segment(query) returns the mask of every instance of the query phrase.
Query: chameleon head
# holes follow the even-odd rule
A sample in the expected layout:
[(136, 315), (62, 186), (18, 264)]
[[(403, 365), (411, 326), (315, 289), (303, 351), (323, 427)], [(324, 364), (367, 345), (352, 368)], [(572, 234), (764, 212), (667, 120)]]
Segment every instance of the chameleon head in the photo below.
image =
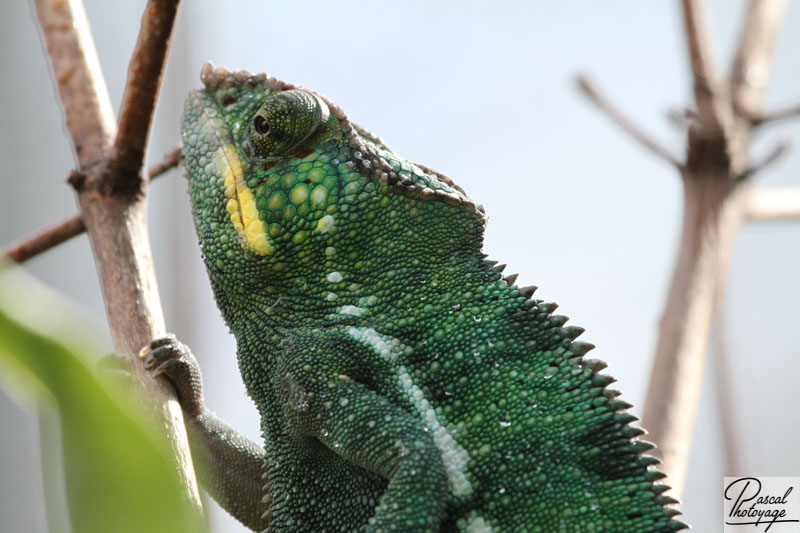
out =
[(335, 201), (339, 162), (335, 159), (346, 139), (344, 133), (349, 124), (341, 124), (325, 100), (317, 94), (267, 77), (243, 71), (232, 73), (206, 63), (200, 76), (206, 87), (190, 94), (185, 107), (183, 129), (184, 151), (196, 226), (208, 267), (213, 271), (243, 272), (260, 263), (279, 269), (286, 266), (281, 249), (292, 249), (296, 255), (298, 247), (314, 233), (331, 231), (334, 225)]
[(426, 203), (436, 200), (447, 203), (450, 209), (473, 213), (482, 228), (483, 212), (450, 179), (396, 156), (378, 139), (351, 123), (342, 110), (319, 94), (260, 74), (216, 68), (207, 63), (200, 76), (206, 88), (191, 93), (186, 103), (183, 127), (184, 152), (196, 227), (210, 275), (225, 273), (224, 279), (251, 286), (271, 277), (329, 267), (331, 262), (370, 248), (368, 242), (381, 242), (397, 236), (399, 226), (381, 218), (387, 215), (417, 228), (432, 224), (441, 214), (413, 208), (419, 203), (406, 200), (410, 197)]

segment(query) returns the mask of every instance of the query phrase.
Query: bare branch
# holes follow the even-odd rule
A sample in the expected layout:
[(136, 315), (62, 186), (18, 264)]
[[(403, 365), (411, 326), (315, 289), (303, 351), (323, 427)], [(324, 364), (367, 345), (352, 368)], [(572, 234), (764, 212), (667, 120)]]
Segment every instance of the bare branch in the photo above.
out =
[(800, 115), (800, 105), (796, 105), (765, 113), (753, 113), (746, 111), (740, 111), (740, 113), (744, 114), (745, 118), (750, 121), (753, 126), (759, 126), (764, 125), (781, 120), (794, 117)]
[(0, 257), (14, 262), (21, 263), (74, 237), (84, 232), (85, 228), (82, 218), (78, 215), (74, 215), (51, 226), (44, 228), (16, 243), (7, 247), (2, 253)]
[(591, 80), (584, 75), (579, 75), (576, 80), (579, 87), (583, 94), (602, 111), (608, 115), (613, 121), (642, 145), (653, 153), (669, 163), (676, 168), (681, 169), (682, 165), (676, 156), (627, 118), (622, 112), (600, 93)]
[[(176, 11), (177, 0), (149, 0), (145, 9), (140, 36), (132, 61), (123, 109), (123, 131), (114, 151), (115, 159), (109, 165), (110, 141), (115, 135), (107, 93), (97, 61), (94, 43), (79, 0), (36, 0), (36, 10), (48, 48), (54, 74), (67, 119), (67, 128), (78, 156), (78, 170), (84, 177), (78, 196), (84, 223), (87, 229), (103, 291), (111, 334), (117, 351), (128, 354), (134, 361), (135, 374), (155, 412), (159, 414), (189, 501), (194, 505), (199, 520), (203, 513), (180, 406), (176, 400), (174, 389), (163, 380), (155, 380), (144, 371), (138, 352), (150, 340), (165, 334), (165, 325), (158, 294), (146, 226), (146, 206), (143, 200), (144, 183), (138, 176), (142, 163), (149, 123)], [(114, 194), (137, 183), (136, 194)], [(144, 106), (140, 114), (128, 110), (137, 103)], [(155, 76), (155, 80), (133, 80), (137, 76)], [(124, 143), (130, 143), (131, 150), (126, 150)], [(145, 121), (143, 133), (141, 116)]]
[[(663, 459), (663, 467), (675, 494), (680, 495), (684, 484), (701, 385), (711, 321), (724, 287), (725, 274), (742, 215), (741, 203), (749, 188), (735, 186), (748, 171), (747, 158), (752, 124), (739, 110), (758, 112), (771, 63), (770, 56), (785, 0), (750, 0), (744, 28), (734, 63), (734, 78), (729, 91), (712, 68), (708, 30), (704, 18), (704, 7), (701, 0), (683, 0), (685, 24), (699, 120), (688, 129), (688, 152), (683, 174), (685, 207), (680, 248), (661, 322), (658, 341), (642, 420), (657, 448), (654, 452)], [(765, 162), (770, 163), (784, 151), (777, 149)]]
[(719, 100), (720, 86), (719, 78), (713, 64), (713, 56), (710, 41), (710, 33), (706, 19), (705, 6), (703, 0), (682, 0), (684, 18), (690, 63), (693, 79), (693, 86), (698, 115), (701, 124), (707, 129), (712, 130), (719, 129), (721, 123), (720, 104)]
[(65, 114), (67, 131), (72, 139), (80, 168), (88, 166), (104, 158), (115, 134), (113, 111), (84, 9), (80, 0), (36, 0), (36, 10), (52, 65), (54, 77), (57, 83)]
[(771, 151), (760, 161), (751, 165), (741, 174), (736, 179), (741, 182), (748, 179), (766, 168), (786, 154), (791, 146), (791, 142), (790, 139), (783, 139), (775, 145)]
[(787, 4), (787, 0), (751, 0), (748, 4), (745, 20), (739, 39), (736, 53), (731, 68), (731, 94), (735, 109), (745, 110), (751, 114), (758, 114), (761, 108), (763, 93), (769, 80), (774, 45), (782, 22)]
[(147, 173), (148, 179), (151, 181), (178, 166), (183, 159), (182, 146), (177, 146), (167, 153), (164, 156), (161, 161), (152, 166)]
[[(80, 215), (74, 215), (56, 224), (42, 229), (30, 236), (23, 239), (0, 252), (0, 257), (18, 263), (24, 262), (84, 232), (86, 228)], [(164, 159), (152, 167), (148, 172), (150, 180), (154, 179), (177, 166), (182, 159), (181, 147), (177, 147), (165, 155)]]
[(117, 174), (113, 187), (117, 188), (138, 190), (141, 186), (141, 172), (151, 123), (177, 11), (180, 0), (150, 0), (143, 16), (140, 31), (134, 52), (129, 66), (127, 82), (120, 110), (119, 126), (111, 157), (111, 165)]
[(756, 221), (773, 220), (785, 220), (789, 219), (800, 220), (800, 187), (787, 187), (784, 188), (752, 189), (748, 190), (742, 201), (743, 214), (745, 218)]
[(654, 452), (663, 460), (662, 470), (669, 476), (667, 482), (673, 489), (673, 496), (680, 498), (683, 488), (701, 387), (711, 321), (723, 285), (728, 262), (739, 226), (741, 216), (734, 198), (747, 188), (731, 189), (726, 175), (698, 177), (688, 171), (683, 182), (685, 202), (680, 246), (659, 327), (659, 332), (641, 424), (658, 447)]

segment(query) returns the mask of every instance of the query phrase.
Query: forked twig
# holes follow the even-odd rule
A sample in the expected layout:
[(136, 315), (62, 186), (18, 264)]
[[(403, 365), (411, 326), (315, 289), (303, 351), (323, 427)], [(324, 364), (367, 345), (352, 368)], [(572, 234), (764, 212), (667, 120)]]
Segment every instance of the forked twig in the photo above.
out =
[(687, 155), (684, 163), (654, 141), (613, 106), (583, 77), (579, 81), (582, 90), (595, 104), (646, 148), (679, 169), (683, 180), (685, 201), (681, 241), (662, 317), (642, 423), (658, 447), (655, 452), (662, 460), (668, 483), (679, 498), (684, 484), (712, 318), (723, 289), (726, 270), (745, 205), (756, 203), (744, 183), (754, 174), (779, 158), (786, 150), (786, 145), (778, 145), (760, 164), (748, 165), (748, 148), (753, 122), (739, 110), (747, 110), (755, 116), (760, 108), (777, 32), (787, 0), (750, 0), (728, 81), (714, 67), (709, 28), (705, 18), (706, 7), (703, 0), (681, 0), (696, 111), (687, 118)]
[(741, 199), (749, 190), (741, 185), (754, 171), (747, 171), (751, 122), (742, 119), (736, 109), (760, 109), (776, 36), (786, 0), (750, 0), (733, 63), (730, 80), (719, 78), (712, 64), (708, 30), (704, 20), (705, 5), (701, 0), (683, 0), (684, 17), (699, 122), (688, 129), (688, 154), (684, 172), (685, 202), (683, 228), (679, 252), (660, 326), (659, 335), (642, 422), (659, 448), (656, 453), (663, 459), (663, 468), (678, 496), (684, 485), (712, 318), (724, 288), (725, 275), (742, 216)]
[(128, 68), (128, 77), (121, 107), (117, 134), (114, 140), (110, 163), (115, 173), (116, 187), (124, 188), (129, 187), (135, 189), (142, 178), (141, 173), (145, 159), (145, 152), (157, 98), (179, 4), (179, 0), (150, 0), (142, 18), (140, 30), (135, 49)]
[(103, 291), (111, 333), (117, 352), (129, 354), (135, 361), (135, 374), (155, 412), (159, 414), (189, 501), (194, 504), (198, 517), (202, 516), (202, 509), (181, 411), (173, 390), (166, 382), (154, 380), (145, 373), (137, 356), (140, 348), (150, 340), (166, 333), (159, 299), (146, 228), (146, 207), (143, 200), (146, 183), (142, 175), (145, 147), (176, 14), (179, 0), (149, 0), (146, 5), (137, 42), (130, 64), (121, 110), (119, 134), (115, 131), (111, 107), (93, 41), (80, 0), (36, 0), (36, 12), (47, 47), (70, 135), (78, 160), (78, 172), (83, 179), (70, 181), (76, 186), (82, 215), (91, 243)]

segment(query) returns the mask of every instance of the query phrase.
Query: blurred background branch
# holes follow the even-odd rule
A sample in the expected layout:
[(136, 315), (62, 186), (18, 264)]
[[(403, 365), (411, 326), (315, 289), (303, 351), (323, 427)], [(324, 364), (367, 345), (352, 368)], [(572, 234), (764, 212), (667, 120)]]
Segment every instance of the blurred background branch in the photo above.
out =
[(761, 162), (754, 165), (748, 163), (751, 132), (757, 117), (770, 117), (760, 110), (772, 63), (772, 51), (786, 6), (786, 0), (750, 0), (728, 78), (721, 77), (713, 61), (712, 42), (704, 0), (681, 0), (690, 70), (692, 75), (695, 111), (686, 112), (687, 146), (686, 162), (678, 166), (668, 151), (650, 141), (616, 111), (588, 85), (583, 77), (578, 80), (585, 94), (614, 120), (651, 150), (679, 169), (684, 191), (684, 214), (679, 248), (661, 320), (642, 423), (658, 447), (655, 452), (661, 459), (674, 495), (680, 497), (684, 484), (714, 311), (723, 293), (728, 264), (742, 217), (771, 218), (787, 214), (793, 206), (790, 198), (778, 200), (776, 194), (750, 191), (749, 183), (755, 175), (784, 154), (789, 145), (780, 142)]

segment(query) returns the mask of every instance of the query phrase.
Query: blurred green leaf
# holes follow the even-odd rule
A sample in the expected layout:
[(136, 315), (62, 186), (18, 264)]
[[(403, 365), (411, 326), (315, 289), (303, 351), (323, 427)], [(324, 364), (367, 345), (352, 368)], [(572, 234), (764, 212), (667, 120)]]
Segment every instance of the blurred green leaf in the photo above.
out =
[[(13, 389), (21, 388), (43, 402), (54, 401), (60, 420), (66, 488), (71, 525), (73, 533), (120, 533), (165, 532), (174, 533), (196, 531), (197, 524), (183, 495), (176, 468), (164, 439), (140, 417), (100, 384), (90, 367), (81, 333), (91, 328), (85, 324), (77, 325), (69, 314), (71, 305), (18, 274), (0, 271), (0, 369), (5, 373), (3, 383), (13, 382)], [(64, 321), (73, 323), (65, 328)]]

